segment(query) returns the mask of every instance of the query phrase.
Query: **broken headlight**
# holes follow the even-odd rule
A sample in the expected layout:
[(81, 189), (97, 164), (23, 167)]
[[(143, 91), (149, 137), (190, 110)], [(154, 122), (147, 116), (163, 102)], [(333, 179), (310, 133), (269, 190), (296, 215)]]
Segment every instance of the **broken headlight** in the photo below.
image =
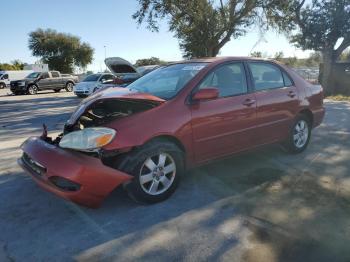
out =
[(85, 151), (93, 151), (102, 147), (110, 143), (113, 139), (115, 137), (116, 131), (113, 129), (101, 127), (94, 127), (92, 128), (86, 128), (82, 130), (72, 132), (64, 135), (60, 141), (59, 146), (63, 148), (68, 148), (76, 150)]

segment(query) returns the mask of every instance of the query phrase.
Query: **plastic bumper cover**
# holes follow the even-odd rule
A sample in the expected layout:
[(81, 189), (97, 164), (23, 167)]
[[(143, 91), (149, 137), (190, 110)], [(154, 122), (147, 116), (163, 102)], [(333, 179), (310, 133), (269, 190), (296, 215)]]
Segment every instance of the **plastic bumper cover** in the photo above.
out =
[[(39, 138), (29, 138), (22, 144), (23, 156), (18, 161), (21, 167), (43, 188), (59, 196), (79, 204), (94, 208), (98, 207), (106, 196), (119, 185), (132, 179), (132, 176), (104, 165), (98, 158), (91, 157), (78, 152), (62, 149), (57, 146), (48, 143)], [(58, 187), (52, 182), (57, 176), (80, 186), (76, 191), (70, 191), (64, 190)]]

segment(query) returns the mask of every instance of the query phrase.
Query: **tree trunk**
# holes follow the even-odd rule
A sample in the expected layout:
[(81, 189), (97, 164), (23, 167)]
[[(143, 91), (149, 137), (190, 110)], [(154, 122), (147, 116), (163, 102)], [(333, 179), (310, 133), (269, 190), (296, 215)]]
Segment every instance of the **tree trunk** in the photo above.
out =
[(335, 85), (332, 79), (332, 69), (334, 61), (333, 51), (329, 52), (328, 50), (328, 52), (324, 52), (322, 53), (323, 57), (323, 66), (321, 83), (324, 89), (325, 93), (325, 95), (333, 95), (335, 90)]

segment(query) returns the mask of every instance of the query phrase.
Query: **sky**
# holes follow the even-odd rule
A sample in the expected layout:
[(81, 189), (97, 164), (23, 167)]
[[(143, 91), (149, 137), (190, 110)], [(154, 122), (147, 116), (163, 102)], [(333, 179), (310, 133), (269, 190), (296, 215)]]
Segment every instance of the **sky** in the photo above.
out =
[[(182, 60), (182, 56), (178, 41), (168, 29), (166, 21), (161, 21), (160, 32), (156, 33), (149, 31), (145, 25), (138, 26), (131, 16), (138, 8), (138, 0), (62, 0), (58, 1), (36, 0), (6, 0), (1, 2), (1, 15), (0, 24), (1, 28), (0, 39), (0, 63), (10, 62), (17, 58), (26, 63), (33, 63), (39, 59), (32, 56), (28, 46), (28, 33), (39, 28), (51, 28), (61, 32), (69, 33), (80, 37), (82, 41), (90, 44), (95, 50), (93, 63), (88, 66), (87, 70), (99, 71), (104, 70), (105, 46), (107, 57), (119, 56), (133, 63), (140, 58), (158, 57), (163, 60), (168, 61)], [(287, 56), (307, 57), (309, 53), (297, 49), (289, 43), (285, 36), (272, 31), (266, 33), (264, 37), (266, 41), (262, 41), (253, 49), (259, 38), (258, 28), (252, 28), (245, 36), (238, 39), (233, 39), (222, 48), (220, 54), (222, 56), (247, 56), (253, 51), (261, 51), (269, 55), (282, 51)]]

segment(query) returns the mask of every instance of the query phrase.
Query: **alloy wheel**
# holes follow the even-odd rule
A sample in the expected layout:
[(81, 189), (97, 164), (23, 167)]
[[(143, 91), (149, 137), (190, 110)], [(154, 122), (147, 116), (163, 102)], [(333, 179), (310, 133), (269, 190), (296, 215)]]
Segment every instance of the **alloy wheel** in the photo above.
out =
[(66, 87), (66, 91), (68, 92), (72, 92), (73, 90), (73, 84), (72, 83), (68, 83)]
[(168, 190), (171, 186), (173, 184), (176, 173), (176, 165), (174, 160), (169, 154), (165, 153), (158, 153), (160, 154), (150, 157), (148, 157), (143, 164), (140, 171), (139, 180), (141, 187), (147, 194), (154, 195), (158, 195)]
[(30, 86), (28, 89), (28, 93), (31, 95), (33, 95), (37, 93), (37, 87), (34, 85)]
[(304, 147), (308, 140), (309, 134), (309, 130), (308, 123), (304, 120), (299, 120), (296, 124), (294, 128), (293, 138), (294, 144), (297, 148), (301, 148)]

